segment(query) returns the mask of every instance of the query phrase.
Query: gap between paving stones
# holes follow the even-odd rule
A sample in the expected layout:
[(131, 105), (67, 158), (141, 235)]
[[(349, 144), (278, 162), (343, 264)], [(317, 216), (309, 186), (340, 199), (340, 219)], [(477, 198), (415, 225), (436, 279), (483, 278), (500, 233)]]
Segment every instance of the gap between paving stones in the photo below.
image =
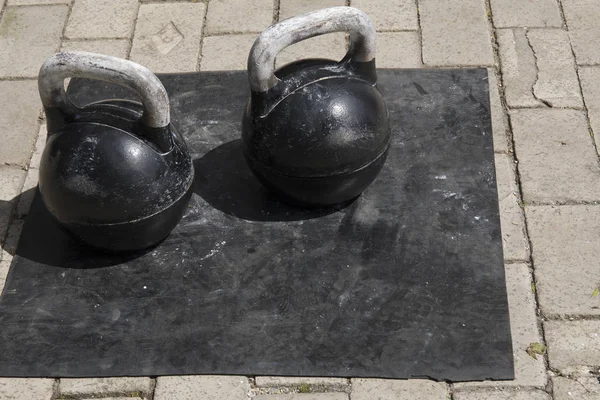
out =
[[(578, 82), (583, 104), (583, 111), (584, 111), (588, 126), (588, 131), (590, 135), (594, 148), (598, 157), (599, 168), (600, 166), (600, 153), (598, 148), (596, 142), (590, 120), (589, 115), (589, 111), (584, 94), (579, 70), (579, 66), (577, 62), (577, 58), (573, 44), (571, 40), (569, 40), (569, 43), (574, 62), (576, 74), (577, 74)], [(569, 32), (569, 28), (564, 11), (562, 0), (557, 0), (559, 7), (559, 11), (563, 20), (564, 25), (566, 28), (567, 32)]]
[[(509, 108), (506, 100), (504, 80), (502, 72), (502, 65), (499, 52), (499, 46), (496, 32), (497, 31), (493, 21), (493, 15), (490, 0), (485, 0), (486, 11), (488, 18), (488, 22), (491, 28), (492, 45), (499, 92), (502, 106), (508, 125), (508, 136), (509, 146), (508, 150), (512, 158), (515, 165), (515, 174), (516, 184), (518, 191), (518, 201), (523, 213), (524, 234), (529, 248), (528, 259), (526, 263), (530, 271), (532, 287), (533, 289), (537, 283), (536, 273), (532, 255), (532, 242), (530, 237), (527, 216), (524, 207), (523, 200), (524, 196), (518, 162), (518, 156), (515, 150), (515, 143), (512, 124), (509, 114)], [(536, 312), (538, 331), (541, 337), (542, 342), (546, 347), (547, 344), (541, 311), (539, 295), (537, 291), (533, 290)], [(542, 355), (546, 371), (549, 371), (549, 361), (547, 351)], [(536, 58), (535, 69), (536, 67), (536, 82), (539, 75), (539, 71)], [(551, 394), (551, 388), (547, 385), (546, 390)], [(530, 47), (529, 39), (527, 39)]]

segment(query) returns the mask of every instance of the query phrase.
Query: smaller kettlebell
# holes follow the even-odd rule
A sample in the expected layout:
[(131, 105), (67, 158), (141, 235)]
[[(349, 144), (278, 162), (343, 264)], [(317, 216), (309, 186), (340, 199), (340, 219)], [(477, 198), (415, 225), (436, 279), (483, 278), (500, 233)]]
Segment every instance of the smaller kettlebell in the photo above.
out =
[[(162, 84), (150, 70), (136, 63), (115, 57), (85, 52), (62, 52), (49, 57), (41, 67), (38, 78), (39, 92), (47, 119), (48, 137), (41, 159), (39, 175), (39, 190), (45, 206), (63, 228), (88, 245), (110, 251), (131, 251), (144, 249), (158, 243), (168, 235), (181, 219), (191, 195), (194, 171), (191, 157), (181, 136), (170, 123), (170, 112), (168, 95)], [(126, 100), (105, 100), (80, 107), (69, 101), (64, 89), (64, 79), (73, 77), (100, 80), (128, 87), (139, 95), (142, 103)]]
[[(376, 85), (377, 79), (375, 65), (376, 34), (373, 26), (364, 12), (352, 7), (333, 7), (300, 15), (271, 26), (261, 33), (254, 43), (248, 58), (248, 73), (251, 89), (250, 98), (242, 122), (243, 151), (251, 170), (265, 186), (294, 204), (307, 207), (331, 205), (348, 201), (360, 195), (375, 179), (385, 162), (390, 144), (391, 136), (386, 105)], [(348, 53), (341, 61), (310, 59), (293, 62), (274, 72), (275, 57), (285, 47), (311, 37), (337, 31), (349, 31), (351, 44)]]

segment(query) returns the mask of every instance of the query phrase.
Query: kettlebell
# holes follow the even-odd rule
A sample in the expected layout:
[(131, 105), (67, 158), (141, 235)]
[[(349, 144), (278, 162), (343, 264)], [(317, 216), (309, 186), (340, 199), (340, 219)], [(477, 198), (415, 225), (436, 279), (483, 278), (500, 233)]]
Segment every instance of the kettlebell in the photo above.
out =
[[(73, 51), (55, 54), (46, 60), (39, 71), (38, 86), (47, 121), (48, 137), (41, 159), (39, 174), (39, 191), (47, 209), (63, 228), (88, 245), (108, 251), (131, 251), (144, 249), (158, 243), (169, 234), (181, 218), (191, 195), (194, 171), (191, 157), (181, 136), (170, 123), (170, 112), (168, 95), (162, 84), (150, 70), (131, 61), (99, 54)], [(137, 93), (142, 102), (115, 99), (99, 101), (80, 107), (71, 102), (64, 91), (64, 79), (73, 77), (99, 80), (128, 87)]]
[[(242, 126), (243, 151), (249, 167), (264, 185), (290, 202), (303, 207), (327, 206), (352, 200), (361, 194), (375, 179), (385, 162), (390, 144), (391, 136), (386, 105), (376, 85), (377, 80), (375, 62), (376, 34), (373, 26), (365, 13), (353, 7), (333, 7), (296, 16), (271, 26), (261, 33), (254, 43), (248, 58), (248, 72), (250, 87), (250, 98), (243, 117)], [(337, 31), (348, 31), (350, 35), (350, 49), (342, 60), (307, 59), (294, 62), (274, 71), (275, 57), (285, 47), (311, 37)]]

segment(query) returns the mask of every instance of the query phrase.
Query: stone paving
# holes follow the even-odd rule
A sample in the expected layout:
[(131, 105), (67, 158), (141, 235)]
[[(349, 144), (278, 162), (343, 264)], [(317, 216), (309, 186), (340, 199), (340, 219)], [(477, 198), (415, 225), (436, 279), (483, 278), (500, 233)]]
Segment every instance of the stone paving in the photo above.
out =
[[(248, 52), (256, 34), (275, 21), (309, 10), (333, 5), (351, 5), (367, 11), (378, 29), (378, 66), (407, 68), (488, 67), (507, 283), (514, 347), (516, 381), (449, 384), (424, 380), (389, 380), (367, 379), (215, 376), (81, 379), (0, 379), (0, 399), (39, 400), (102, 398), (162, 400), (170, 399), (343, 400), (409, 399), (416, 400), (600, 400), (600, 265), (598, 247), (600, 240), (600, 172), (596, 134), (600, 135), (600, 0), (195, 0), (0, 0), (0, 259), (0, 289), (4, 284), (30, 198), (18, 194), (36, 185), (40, 153), (44, 145), (45, 128), (35, 80), (39, 67), (47, 56), (61, 49), (95, 51), (136, 60), (157, 72), (244, 69)], [(300, 43), (281, 52), (278, 64), (306, 56), (342, 57), (346, 43), (344, 34), (331, 34)], [(548, 349), (535, 359), (526, 352), (531, 343), (543, 343)]]

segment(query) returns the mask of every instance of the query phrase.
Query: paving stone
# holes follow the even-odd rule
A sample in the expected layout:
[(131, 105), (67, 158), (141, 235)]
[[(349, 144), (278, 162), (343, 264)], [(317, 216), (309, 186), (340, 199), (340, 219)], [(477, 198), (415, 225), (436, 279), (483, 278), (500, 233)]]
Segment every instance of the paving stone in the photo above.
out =
[(552, 400), (550, 395), (541, 390), (517, 390), (486, 389), (482, 390), (455, 393), (453, 397), (454, 400)]
[(139, 4), (137, 0), (121, 0), (117, 1), (109, 0), (78, 0), (74, 3), (65, 33), (66, 37), (70, 39), (77, 38), (130, 38), (133, 32), (135, 18), (137, 14)]
[(336, 60), (341, 60), (347, 52), (347, 49), (345, 33), (340, 32), (338, 33), (333, 33), (311, 38), (300, 42), (286, 48), (280, 52), (276, 59), (276, 67), (278, 68), (286, 64), (300, 59), (317, 58), (323, 58)]
[(512, 155), (504, 154), (495, 154), (495, 165), (498, 193), (503, 244), (504, 260), (529, 260), (529, 248), (525, 233), (524, 218), (523, 211), (519, 204), (519, 192), (516, 182)]
[(27, 378), (0, 378), (0, 399), (5, 400), (49, 400), (52, 398), (54, 381), (53, 379)]
[(19, 167), (0, 165), (0, 204), (5, 204), (11, 201), (19, 194), (25, 177), (26, 171)]
[(567, 378), (566, 377), (552, 377), (554, 400), (600, 400), (600, 383), (596, 377), (581, 377), (574, 380)]
[(562, 20), (557, 1), (552, 0), (517, 1), (511, 0), (491, 0), (491, 6), (494, 24), (496, 28), (513, 27), (562, 27)]
[(594, 291), (600, 286), (600, 264), (598, 260), (598, 243), (600, 243), (600, 206), (578, 205), (574, 206), (533, 206), (526, 209), (530, 237), (532, 241), (532, 255), (536, 272), (536, 288), (544, 315), (600, 315), (600, 296), (593, 296)]
[(87, 378), (83, 379), (75, 378), (66, 378), (60, 379), (59, 389), (61, 396), (81, 396), (92, 395), (100, 393), (107, 395), (124, 394), (135, 392), (152, 393), (152, 379), (143, 377), (119, 377), (117, 378)]
[[(271, 24), (273, 20), (273, 0), (255, 0), (251, 1), (243, 0), (209, 0), (207, 13), (205, 33), (208, 35), (215, 35), (227, 33), (259, 33)], [(198, 25), (197, 30), (201, 29)]]
[(250, 385), (247, 378), (243, 376), (182, 376), (158, 377), (153, 399), (156, 400), (193, 400), (200, 399), (207, 400), (238, 399), (246, 399), (250, 389)]
[(422, 68), (420, 39), (417, 32), (385, 32), (377, 34), (377, 48), (376, 63), (378, 68)]
[(378, 31), (419, 30), (416, 2), (413, 0), (352, 0), (351, 5), (367, 13), (373, 23)]
[(256, 380), (256, 385), (260, 387), (279, 386), (296, 386), (304, 384), (313, 385), (347, 385), (348, 381), (343, 378), (317, 377), (285, 377), (263, 376), (258, 376), (254, 379)]
[(594, 133), (596, 141), (596, 146), (600, 148), (600, 70), (600, 66), (598, 67), (579, 67), (579, 73), (580, 81), (582, 86), (584, 99), (588, 110), (588, 114), (592, 130)]
[(561, 370), (570, 367), (592, 365), (600, 365), (600, 321), (596, 320), (589, 321), (581, 320), (573, 321), (545, 321), (544, 326), (545, 336), (547, 341), (549, 362), (551, 367)]
[(600, 200), (600, 172), (595, 151), (588, 130), (585, 114), (581, 111), (565, 109), (544, 109), (526, 110), (512, 110), (511, 117), (516, 155), (519, 162), (519, 169), (525, 204), (548, 204), (587, 201), (591, 202)]
[(537, 60), (538, 76), (537, 81), (533, 87), (534, 93), (538, 99), (542, 100), (554, 107), (576, 107), (580, 108), (583, 106), (577, 74), (575, 68), (575, 64), (570, 45), (568, 33), (558, 29), (531, 29), (527, 35)]
[(596, 0), (562, 0), (563, 9), (571, 40), (578, 64), (600, 64), (600, 24), (598, 24), (598, 19), (600, 15), (600, 2)]
[(0, 23), (0, 76), (36, 78), (40, 68), (46, 58), (60, 49), (61, 36), (64, 24), (68, 11), (68, 7), (64, 5), (50, 6), (6, 7)]
[(503, 84), (505, 89), (505, 98), (509, 107), (536, 107), (544, 105), (533, 96), (533, 86), (536, 82), (537, 78), (537, 73), (536, 60), (527, 38), (525, 29), (497, 29), (496, 32), (498, 42)]
[(491, 39), (484, 1), (480, 0), (419, 0), (419, 8), (422, 31), (423, 58), (425, 65), (440, 66), (455, 66), (494, 65), (494, 60)]
[(526, 264), (510, 264), (505, 266), (506, 276), (506, 282), (510, 315), (510, 320), (513, 348), (515, 379), (508, 381), (494, 381), (459, 383), (454, 384), (455, 391), (468, 390), (475, 387), (538, 387), (543, 388), (547, 382), (547, 377), (543, 357), (539, 357), (535, 360), (525, 352), (527, 348), (532, 342), (542, 342), (537, 323), (535, 298), (531, 286), (532, 280), (529, 268)]
[(201, 71), (232, 70), (246, 70), (247, 66), (247, 61), (250, 50), (257, 36), (256, 34), (243, 34), (240, 35), (212, 36), (203, 38), (202, 51), (202, 57), (200, 63), (200, 67)]
[(265, 395), (259, 395), (253, 398), (255, 400), (348, 400), (348, 395), (345, 393), (296, 393), (294, 394), (287, 394)]
[(556, 29), (534, 29), (527, 31), (520, 29), (499, 29), (497, 35), (505, 91), (508, 107), (539, 107), (545, 103), (553, 107), (571, 107), (582, 108), (582, 101), (575, 66), (569, 43), (568, 35), (565, 31)]
[[(15, 5), (19, 6), (26, 5), (42, 5), (57, 4), (70, 4), (72, 0), (8, 0), (7, 5), (10, 6)], [(2, 4), (0, 1), (0, 5)]]
[(102, 39), (98, 40), (65, 40), (62, 45), (61, 51), (85, 51), (108, 55), (123, 58), (127, 58), (129, 50), (130, 44), (129, 40), (125, 39)]
[(351, 396), (352, 400), (380, 400), (397, 399), (426, 400), (446, 400), (448, 397), (446, 385), (441, 382), (436, 382), (422, 379), (400, 380), (370, 379), (356, 378), (352, 380), (352, 389)]
[(38, 118), (41, 106), (37, 84), (33, 79), (23, 81), (0, 81), (0, 92), (5, 99), (10, 99), (10, 101), (4, 101), (0, 115), (0, 143), (0, 164), (11, 164), (25, 166), (29, 162), (38, 131)]
[(190, 3), (144, 4), (140, 6), (130, 57), (131, 60), (138, 62), (156, 72), (192, 72), (197, 70), (200, 49), (201, 35), (206, 5), (202, 2)]
[(279, 21), (301, 14), (320, 9), (338, 6), (342, 6), (346, 5), (345, 0), (280, 0)]
[[(11, 260), (9, 261), (0, 261), (0, 293), (1, 295), (5, 285), (5, 284), (9, 269), (11, 264)], [(2, 385), (0, 382), (0, 395), (2, 392)]]

